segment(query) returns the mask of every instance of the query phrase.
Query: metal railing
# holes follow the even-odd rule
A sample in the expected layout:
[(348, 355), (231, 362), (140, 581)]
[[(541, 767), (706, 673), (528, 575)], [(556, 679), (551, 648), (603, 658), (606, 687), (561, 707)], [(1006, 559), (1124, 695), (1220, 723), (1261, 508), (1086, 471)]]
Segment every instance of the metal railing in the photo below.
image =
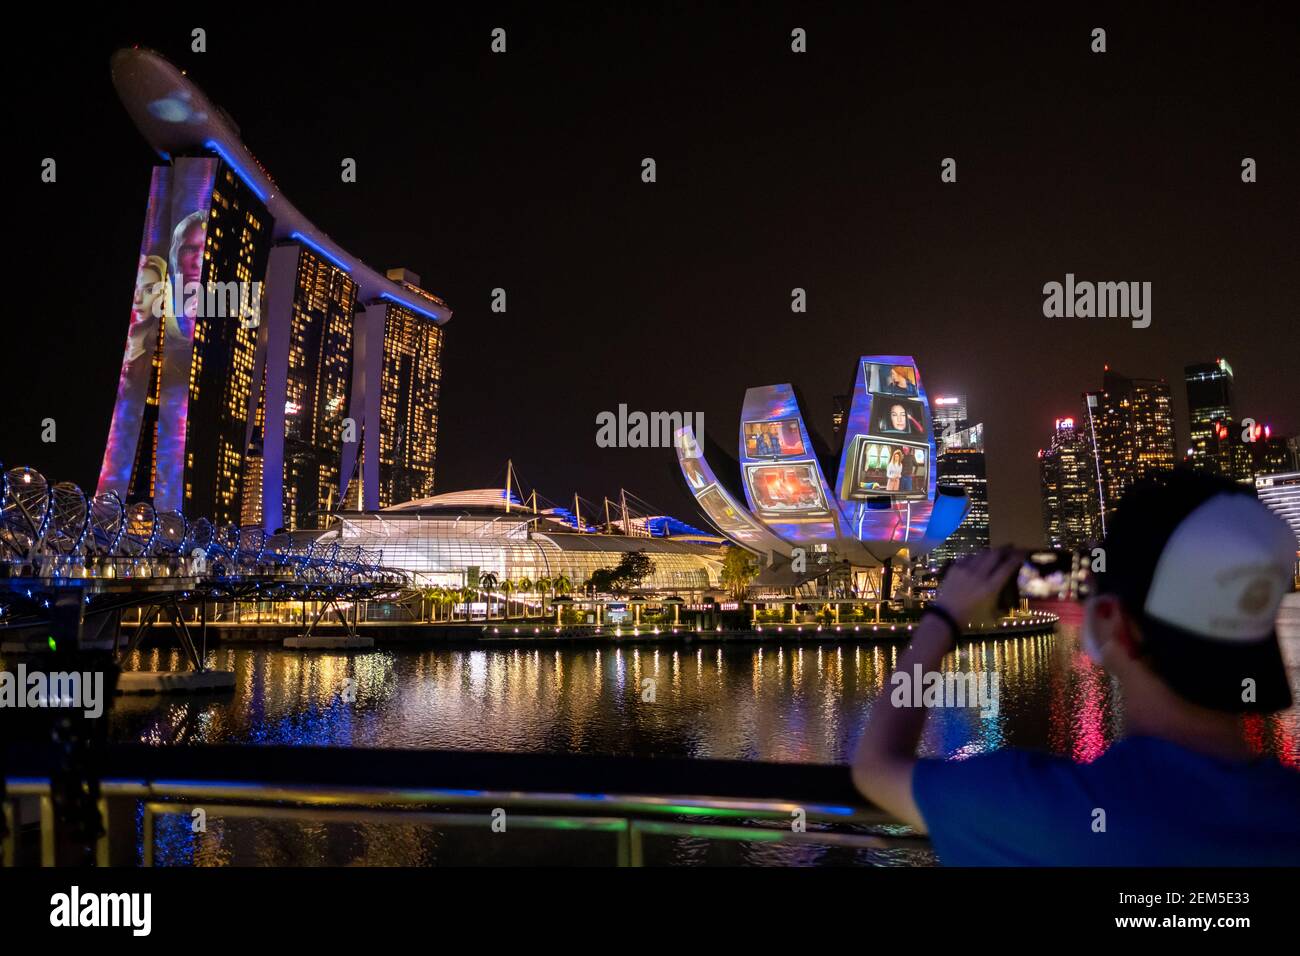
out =
[[(158, 863), (159, 823), (187, 824), (197, 808), (209, 819), (314, 826), (338, 823), (418, 826), (441, 832), (479, 833), (489, 840), (496, 813), (506, 815), (510, 831), (548, 831), (546, 861), (565, 860), (574, 834), (602, 834), (613, 838), (604, 862), (626, 867), (646, 864), (646, 838), (686, 838), (692, 841), (845, 848), (856, 851), (909, 850), (927, 853), (929, 841), (867, 804), (854, 791), (845, 767), (704, 760), (244, 746), (173, 748), (115, 745), (97, 754), (93, 771), (100, 774), (99, 814), (106, 824), (93, 850), (97, 864)], [(19, 772), (7, 777), (5, 865), (59, 865), (59, 825), (49, 776)], [(111, 813), (140, 823), (126, 827), (109, 824)], [(34, 770), (41, 762), (28, 757), (19, 769)], [(474, 856), (439, 862), (474, 863)], [(24, 802), (32, 823), (22, 824)]]

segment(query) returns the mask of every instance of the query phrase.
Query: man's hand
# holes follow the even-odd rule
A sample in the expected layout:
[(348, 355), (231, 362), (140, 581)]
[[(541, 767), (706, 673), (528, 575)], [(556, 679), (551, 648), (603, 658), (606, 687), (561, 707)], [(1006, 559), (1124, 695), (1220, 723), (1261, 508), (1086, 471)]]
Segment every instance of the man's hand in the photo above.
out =
[[(854, 756), (851, 767), (853, 781), (861, 793), (897, 819), (924, 831), (925, 826), (912, 794), (912, 777), (916, 762), (916, 750), (925, 720), (924, 709), (893, 707), (887, 688), (878, 696), (871, 709), (868, 726)], [(1004, 548), (969, 557), (950, 568), (935, 603), (961, 624), (980, 621), (993, 615), (997, 595), (1021, 560), (1021, 553)], [(937, 669), (945, 653), (951, 650), (954, 636), (949, 634), (949, 628), (934, 615), (925, 616), (910, 647), (900, 656), (896, 669), (909, 673), (916, 664), (925, 672)]]
[(999, 593), (1011, 575), (1023, 561), (1023, 552), (1005, 547), (969, 556), (956, 563), (947, 571), (934, 603), (948, 613), (960, 624), (988, 622), (996, 616), (996, 601)]

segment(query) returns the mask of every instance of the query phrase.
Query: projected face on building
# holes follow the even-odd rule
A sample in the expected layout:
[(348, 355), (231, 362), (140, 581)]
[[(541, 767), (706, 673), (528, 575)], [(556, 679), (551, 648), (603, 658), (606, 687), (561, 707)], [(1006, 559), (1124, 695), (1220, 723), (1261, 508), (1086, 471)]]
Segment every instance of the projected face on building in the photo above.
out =
[(129, 365), (149, 352), (151, 354), (156, 342), (156, 333), (160, 317), (166, 309), (166, 262), (157, 255), (141, 256), (138, 271), (122, 375), (130, 377)]
[(927, 434), (925, 424), (925, 412), (920, 402), (915, 400), (882, 398), (877, 400), (871, 426), (870, 434), (893, 437), (903, 437), (918, 440)]
[(190, 318), (196, 316), (200, 295), (195, 288), (202, 279), (203, 253), (206, 240), (207, 209), (193, 212), (178, 223), (174, 231), (171, 252), (172, 271), (177, 275), (178, 292), (184, 299), (184, 308), (178, 312)]
[(908, 365), (888, 365), (876, 363), (870, 363), (866, 366), (868, 390), (876, 394), (909, 397), (916, 397), (918, 393), (915, 367)]
[[(126, 499), (132, 487), (150, 490), (157, 510), (183, 510), (185, 495), (185, 453), (195, 320), (200, 302), (209, 214), (218, 161), (212, 158), (180, 157), (169, 166), (156, 167), (152, 178), (118, 390), (97, 491), (113, 491)], [(150, 396), (153, 362), (163, 328), (162, 360), (154, 394)], [(156, 422), (144, 428), (145, 405), (156, 409)], [(136, 465), (155, 470), (136, 482)]]
[(692, 491), (698, 492), (708, 485), (709, 480), (697, 458), (681, 458), (680, 462), (683, 472)]

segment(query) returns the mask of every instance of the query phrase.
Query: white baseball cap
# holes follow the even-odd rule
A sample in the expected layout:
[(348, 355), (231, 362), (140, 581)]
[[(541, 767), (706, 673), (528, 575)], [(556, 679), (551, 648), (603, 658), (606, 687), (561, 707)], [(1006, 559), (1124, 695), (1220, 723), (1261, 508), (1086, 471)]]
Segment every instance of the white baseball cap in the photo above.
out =
[(1293, 700), (1275, 632), (1278, 609), (1284, 595), (1292, 589), (1298, 542), (1288, 526), (1241, 486), (1208, 476), (1174, 472), (1133, 490), (1121, 503), (1105, 543), (1107, 571), (1097, 576), (1099, 591), (1117, 594), (1141, 622), (1142, 648), (1153, 670), (1181, 696), (1206, 707), (1237, 712), (1282, 710)]

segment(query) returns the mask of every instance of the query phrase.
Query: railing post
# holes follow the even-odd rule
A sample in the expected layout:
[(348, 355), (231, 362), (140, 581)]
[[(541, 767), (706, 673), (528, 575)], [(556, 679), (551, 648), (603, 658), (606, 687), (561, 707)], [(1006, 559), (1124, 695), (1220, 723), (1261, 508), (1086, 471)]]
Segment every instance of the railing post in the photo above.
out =
[(96, 841), (96, 866), (101, 867), (110, 867), (109, 816), (109, 811), (107, 798), (102, 796), (97, 803), (98, 810), (102, 823), (102, 832)]
[(12, 800), (6, 799), (0, 803), (0, 809), (3, 813), (4, 819), (3, 864), (6, 868), (13, 868), (15, 861), (16, 832), (14, 828), (15, 824), (15, 818)]
[(642, 833), (637, 820), (628, 820), (628, 851), (629, 855), (628, 866), (640, 868), (644, 866), (644, 859)]
[(52, 796), (48, 788), (39, 798), (39, 821), (41, 852), (41, 867), (52, 867), (56, 865), (56, 838), (54, 810)]
[(142, 824), (143, 836), (143, 867), (154, 867), (155, 817), (151, 806), (147, 801), (144, 807)]

